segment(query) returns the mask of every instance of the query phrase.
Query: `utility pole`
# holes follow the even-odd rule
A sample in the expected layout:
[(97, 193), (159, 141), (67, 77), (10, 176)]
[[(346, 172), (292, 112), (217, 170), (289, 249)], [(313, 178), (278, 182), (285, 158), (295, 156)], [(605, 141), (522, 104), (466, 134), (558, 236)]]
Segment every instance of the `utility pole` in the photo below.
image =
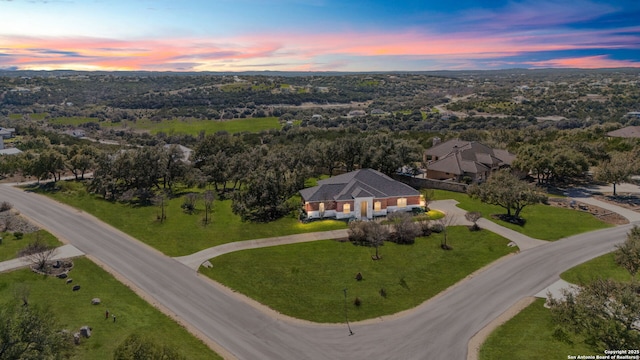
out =
[(343, 289), (344, 295), (344, 301), (345, 317), (346, 323), (348, 327), (349, 332), (349, 336), (354, 335), (354, 332), (351, 330), (350, 325), (348, 320), (347, 311), (347, 288), (345, 288)]

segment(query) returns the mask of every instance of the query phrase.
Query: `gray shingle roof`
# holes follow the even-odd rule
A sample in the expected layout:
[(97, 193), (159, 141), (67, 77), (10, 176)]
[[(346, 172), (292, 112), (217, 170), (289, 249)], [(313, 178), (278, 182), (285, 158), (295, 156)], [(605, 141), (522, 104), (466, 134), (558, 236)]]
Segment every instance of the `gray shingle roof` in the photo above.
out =
[(350, 200), (359, 197), (365, 197), (384, 198), (404, 196), (417, 196), (420, 192), (405, 184), (397, 181), (373, 169), (361, 169), (322, 180), (318, 181), (318, 185), (313, 187), (301, 190), (300, 193), (304, 201)]

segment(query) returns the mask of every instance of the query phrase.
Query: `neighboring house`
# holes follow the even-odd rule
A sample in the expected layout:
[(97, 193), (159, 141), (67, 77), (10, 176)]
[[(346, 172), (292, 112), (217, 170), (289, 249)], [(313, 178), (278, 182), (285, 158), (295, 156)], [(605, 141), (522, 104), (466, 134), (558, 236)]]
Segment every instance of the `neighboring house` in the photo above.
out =
[(609, 132), (608, 131), (607, 136), (611, 137), (632, 138), (640, 138), (640, 126), (628, 126), (623, 128)]
[(366, 116), (366, 112), (363, 110), (353, 110), (349, 112), (348, 115), (350, 117)]
[(375, 216), (384, 216), (395, 211), (407, 211), (424, 206), (418, 191), (411, 187), (395, 180), (375, 170), (369, 169), (361, 169), (318, 181), (319, 185), (299, 191), (302, 197), (304, 209), (309, 219), (320, 218), (333, 218), (342, 219), (346, 218), (371, 219)]
[(473, 182), (480, 182), (485, 181), (491, 172), (501, 168), (510, 166), (516, 156), (505, 150), (491, 148), (478, 142), (472, 141), (463, 141), (459, 139), (453, 139), (443, 143), (438, 143), (425, 151), (424, 161), (427, 165), (426, 174), (426, 178), (441, 180), (450, 180), (461, 182), (466, 178), (470, 179)]
[(1, 136), (0, 138), (0, 155), (16, 155), (21, 153), (22, 151), (16, 148), (5, 148), (4, 144), (4, 140)]
[(0, 137), (7, 139), (11, 138), (15, 136), (15, 128), (8, 128), (0, 127)]

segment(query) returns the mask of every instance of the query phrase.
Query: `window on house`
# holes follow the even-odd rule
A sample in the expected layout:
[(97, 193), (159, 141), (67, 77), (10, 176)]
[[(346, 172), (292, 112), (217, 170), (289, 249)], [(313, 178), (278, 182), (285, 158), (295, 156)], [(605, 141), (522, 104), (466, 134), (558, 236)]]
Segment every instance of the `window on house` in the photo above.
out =
[(381, 209), (381, 203), (380, 201), (376, 201), (375, 203), (374, 201), (374, 211), (380, 211)]
[(350, 203), (349, 205), (348, 203), (343, 205), (343, 213), (349, 213), (351, 212), (351, 208)]
[(397, 201), (397, 206), (400, 207), (406, 207), (407, 205), (407, 199), (405, 198), (399, 198)]

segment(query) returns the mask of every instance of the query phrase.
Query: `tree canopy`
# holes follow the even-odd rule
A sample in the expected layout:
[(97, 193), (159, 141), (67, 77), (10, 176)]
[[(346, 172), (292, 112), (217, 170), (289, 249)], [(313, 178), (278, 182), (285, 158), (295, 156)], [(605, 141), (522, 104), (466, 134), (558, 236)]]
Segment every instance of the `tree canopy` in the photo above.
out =
[(529, 205), (541, 203), (546, 201), (547, 196), (537, 190), (526, 182), (519, 179), (507, 169), (502, 169), (492, 174), (484, 184), (469, 186), (468, 193), (472, 198), (476, 198), (485, 203), (499, 206), (505, 209), (509, 217), (513, 216), (519, 218), (522, 210)]

